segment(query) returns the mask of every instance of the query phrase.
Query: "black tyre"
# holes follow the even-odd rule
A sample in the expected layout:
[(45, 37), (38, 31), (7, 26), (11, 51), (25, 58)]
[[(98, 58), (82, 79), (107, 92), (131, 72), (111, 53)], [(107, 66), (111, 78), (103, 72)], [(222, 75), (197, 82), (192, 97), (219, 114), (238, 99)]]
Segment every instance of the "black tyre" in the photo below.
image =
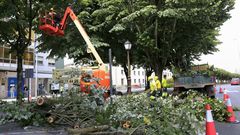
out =
[(215, 98), (214, 86), (210, 85), (211, 86), (206, 86), (205, 90), (206, 90), (207, 95), (211, 98)]

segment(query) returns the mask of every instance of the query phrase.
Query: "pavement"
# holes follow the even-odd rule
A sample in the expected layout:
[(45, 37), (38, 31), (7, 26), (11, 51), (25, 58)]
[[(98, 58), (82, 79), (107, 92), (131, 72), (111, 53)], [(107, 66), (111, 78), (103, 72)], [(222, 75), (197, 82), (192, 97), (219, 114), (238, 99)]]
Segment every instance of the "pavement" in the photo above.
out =
[(16, 123), (6, 123), (8, 124), (0, 125), (0, 135), (67, 135), (67, 133), (63, 128), (59, 127), (60, 128), (46, 127), (42, 127), (30, 126), (22, 127)]
[[(16, 98), (8, 98), (4, 99), (0, 99), (1, 100), (7, 102), (16, 102)], [(46, 96), (47, 98), (51, 98), (54, 96), (50, 95), (44, 95), (44, 98)], [(32, 101), (36, 101), (37, 98), (36, 97), (32, 97), (31, 99)], [(28, 98), (23, 98), (24, 101), (28, 101)], [(60, 95), (57, 95), (57, 97), (60, 97)], [(39, 95), (38, 97), (40, 97)]]

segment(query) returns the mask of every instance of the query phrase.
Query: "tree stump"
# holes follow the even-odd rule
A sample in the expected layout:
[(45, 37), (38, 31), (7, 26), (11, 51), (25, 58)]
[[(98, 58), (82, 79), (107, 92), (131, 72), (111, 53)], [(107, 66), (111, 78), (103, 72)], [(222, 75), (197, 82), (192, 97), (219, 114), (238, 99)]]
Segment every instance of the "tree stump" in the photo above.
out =
[(43, 104), (47, 102), (47, 98), (45, 97), (38, 97), (36, 103), (38, 106), (42, 106)]
[(51, 115), (51, 117), (50, 115), (47, 119), (48, 123), (52, 124), (56, 119), (56, 117)]

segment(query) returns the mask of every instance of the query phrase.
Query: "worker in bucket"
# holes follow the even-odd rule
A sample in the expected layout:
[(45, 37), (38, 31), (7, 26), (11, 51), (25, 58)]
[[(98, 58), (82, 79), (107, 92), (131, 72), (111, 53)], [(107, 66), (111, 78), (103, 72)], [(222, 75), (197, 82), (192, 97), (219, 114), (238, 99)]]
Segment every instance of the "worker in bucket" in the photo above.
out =
[(56, 26), (59, 26), (60, 24), (61, 18), (60, 14), (57, 14), (53, 8), (51, 8), (49, 14), (49, 16), (53, 19)]

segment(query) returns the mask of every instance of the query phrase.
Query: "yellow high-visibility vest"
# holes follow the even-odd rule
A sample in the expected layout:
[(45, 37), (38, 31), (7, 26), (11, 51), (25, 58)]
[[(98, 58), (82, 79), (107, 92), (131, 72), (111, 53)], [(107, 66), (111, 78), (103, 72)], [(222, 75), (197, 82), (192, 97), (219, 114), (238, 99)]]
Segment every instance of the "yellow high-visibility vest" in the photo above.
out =
[(152, 92), (157, 90), (157, 86), (155, 80), (152, 79), (150, 82), (150, 91)]
[(161, 84), (159, 80), (156, 80), (156, 86), (158, 90), (161, 89)]
[(166, 88), (167, 86), (167, 81), (164, 77), (162, 80), (162, 84), (163, 88)]

